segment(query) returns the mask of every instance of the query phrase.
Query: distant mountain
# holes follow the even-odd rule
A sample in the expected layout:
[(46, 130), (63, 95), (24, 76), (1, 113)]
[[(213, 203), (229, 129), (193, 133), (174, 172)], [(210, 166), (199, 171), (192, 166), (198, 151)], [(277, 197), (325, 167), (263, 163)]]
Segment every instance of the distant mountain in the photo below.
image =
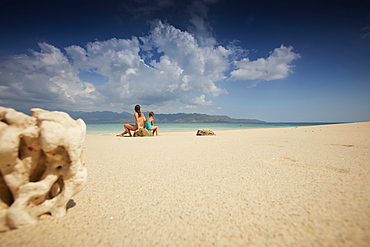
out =
[(194, 113), (190, 114), (182, 113), (179, 113), (175, 114), (155, 114), (155, 121), (161, 123), (234, 123), (259, 123), (263, 122), (263, 121), (252, 119), (234, 119), (227, 116), (218, 116), (203, 114)]
[[(189, 114), (185, 113), (178, 113), (174, 114), (155, 114), (155, 122), (158, 123), (264, 123), (264, 121), (253, 119), (234, 119), (227, 116), (218, 116), (203, 114), (193, 113)], [(73, 119), (81, 118), (87, 123), (130, 123), (134, 122), (133, 114), (127, 112), (117, 113), (109, 111), (81, 112), (83, 111), (66, 111)], [(143, 113), (147, 116), (147, 112)]]

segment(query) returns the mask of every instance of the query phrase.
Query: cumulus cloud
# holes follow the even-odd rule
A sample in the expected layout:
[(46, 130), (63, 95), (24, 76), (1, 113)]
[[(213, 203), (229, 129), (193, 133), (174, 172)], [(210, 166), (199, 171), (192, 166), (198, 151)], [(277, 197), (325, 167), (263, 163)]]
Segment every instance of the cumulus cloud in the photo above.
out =
[(32, 51), (30, 56), (26, 55), (18, 55), (9, 60), (2, 62), (0, 66), (0, 74), (1, 88), (0, 95), (2, 100), (15, 101), (37, 104), (38, 103), (44, 103), (55, 107), (59, 104), (69, 102), (70, 105), (77, 104), (88, 104), (95, 98), (94, 87), (91, 83), (81, 81), (78, 75), (78, 69), (70, 64), (65, 55), (57, 48), (51, 45), (44, 43), (39, 43), (40, 52)]
[[(152, 107), (177, 104), (191, 107), (212, 105), (210, 98), (226, 93), (226, 89), (219, 86), (219, 82), (224, 82), (230, 80), (272, 80), (286, 78), (292, 71), (291, 62), (300, 56), (293, 52), (293, 48), (282, 46), (274, 50), (268, 58), (261, 58), (255, 61), (251, 61), (246, 57), (239, 56), (248, 54), (234, 45), (223, 46), (212, 42), (201, 42), (192, 33), (181, 30), (171, 25), (158, 20), (152, 23), (152, 27), (149, 35), (127, 39), (118, 39), (114, 38), (104, 41), (96, 41), (88, 43), (85, 47), (74, 45), (67, 47), (62, 50), (50, 44), (44, 43), (39, 43), (40, 51), (32, 51), (27, 55), (16, 55), (7, 60), (0, 63), (0, 104), (4, 105), (10, 102), (13, 107), (24, 107), (29, 105), (33, 107), (58, 108), (80, 110), (123, 110), (130, 109), (134, 103)], [(104, 83), (96, 84), (83, 80), (82, 72), (87, 72), (98, 75), (105, 79)]]
[(189, 25), (188, 29), (197, 39), (201, 43), (205, 43), (210, 45), (214, 45), (217, 43), (215, 39), (212, 34), (212, 29), (210, 24), (208, 20), (209, 5), (218, 2), (217, 0), (197, 0), (192, 2), (192, 4), (188, 8), (188, 12), (190, 17), (189, 21)]
[(159, 21), (153, 29), (148, 37), (142, 39), (145, 45), (150, 47), (150, 49), (156, 49), (161, 53), (166, 54), (161, 57), (160, 62), (152, 61), (150, 65), (155, 68), (160, 69), (162, 74), (164, 73), (169, 74), (171, 78), (171, 82), (178, 82), (175, 84), (171, 83), (172, 90), (176, 90), (182, 93), (192, 91), (204, 92), (216, 96), (226, 91), (217, 87), (214, 82), (225, 79), (224, 73), (229, 67), (227, 58), (229, 54), (228, 50), (220, 46), (201, 46), (196, 40), (193, 35), (188, 32), (180, 30), (172, 26)]
[(212, 105), (212, 101), (207, 101), (205, 100), (205, 96), (203, 93), (202, 95), (198, 97), (194, 97), (191, 101), (190, 103), (193, 105)]
[(289, 48), (283, 45), (279, 48), (273, 50), (268, 58), (260, 58), (254, 61), (250, 61), (248, 58), (244, 58), (241, 60), (233, 62), (237, 68), (237, 69), (231, 72), (231, 78), (234, 80), (264, 80), (269, 81), (278, 79), (282, 79), (288, 76), (288, 74), (292, 72), (293, 65), (291, 65), (292, 61), (293, 61), (300, 57), (297, 53), (293, 52), (293, 47), (289, 46)]

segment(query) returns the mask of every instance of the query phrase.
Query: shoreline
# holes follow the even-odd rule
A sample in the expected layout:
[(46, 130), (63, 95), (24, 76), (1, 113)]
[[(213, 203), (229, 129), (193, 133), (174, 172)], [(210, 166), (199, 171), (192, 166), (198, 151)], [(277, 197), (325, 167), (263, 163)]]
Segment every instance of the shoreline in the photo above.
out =
[[(336, 125), (363, 123), (370, 123), (370, 122), (353, 122), (349, 123), (333, 123), (313, 125), (305, 126), (301, 126), (291, 127), (293, 126), (287, 127), (271, 127), (265, 128), (267, 127), (255, 128), (221, 128), (217, 129), (209, 128), (213, 131), (217, 132), (222, 131), (220, 132), (227, 131), (242, 131), (254, 129), (260, 129), (258, 130), (269, 129), (291, 129), (309, 127), (329, 126)], [(160, 130), (161, 133), (175, 133), (180, 132), (178, 133), (187, 132), (192, 132), (196, 133), (198, 129), (184, 129), (180, 130)], [(85, 134), (87, 135), (108, 136), (116, 135), (117, 134), (110, 131), (104, 132), (96, 132), (90, 131)]]
[[(160, 130), (165, 131), (173, 131), (192, 130), (196, 131), (196, 130), (205, 128), (213, 130), (226, 129), (224, 130), (237, 129), (244, 129), (267, 128), (275, 128), (296, 127), (324, 125), (340, 124), (342, 123), (318, 123), (312, 122), (310, 123), (260, 123), (256, 124), (250, 123), (160, 123), (156, 124)], [(123, 132), (123, 124), (87, 124), (87, 133), (95, 133), (100, 134), (118, 132)]]
[[(317, 125), (297, 126), (271, 127), (251, 128), (208, 128), (214, 131), (233, 131), (255, 129), (282, 129), (287, 128), (285, 129), (296, 128), (308, 127), (323, 126), (327, 126), (343, 124), (353, 124), (351, 123), (322, 123), (324, 124), (313, 123)], [(86, 133), (86, 135), (90, 135), (107, 136), (116, 135), (116, 133), (112, 131), (90, 131)], [(201, 128), (197, 128), (195, 129), (190, 129), (170, 130), (160, 130), (162, 134), (162, 132), (168, 133), (185, 132), (195, 132), (199, 129), (203, 129)], [(368, 123), (366, 122), (352, 122), (355, 123)], [(300, 123), (303, 124), (310, 124), (308, 123)]]
[(73, 197), (75, 204), (62, 219), (44, 215), (36, 225), (6, 232), (0, 234), (1, 246), (215, 246), (370, 246), (370, 122), (361, 122), (303, 127), (219, 130), (214, 130), (217, 136), (197, 137), (195, 131), (160, 132), (161, 136), (152, 138), (118, 138), (108, 135), (87, 134), (85, 143), (88, 174), (87, 186), (81, 192)]

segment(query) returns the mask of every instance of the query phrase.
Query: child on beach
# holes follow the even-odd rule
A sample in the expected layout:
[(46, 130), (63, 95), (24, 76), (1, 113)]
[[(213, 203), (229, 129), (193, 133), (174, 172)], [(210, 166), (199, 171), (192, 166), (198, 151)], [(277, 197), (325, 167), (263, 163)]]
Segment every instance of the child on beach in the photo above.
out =
[(159, 135), (158, 130), (158, 126), (153, 126), (154, 122), (154, 112), (150, 112), (149, 115), (149, 116), (146, 120), (145, 124), (145, 128), (148, 130), (152, 130), (153, 131), (153, 135), (155, 135), (155, 133), (158, 137)]

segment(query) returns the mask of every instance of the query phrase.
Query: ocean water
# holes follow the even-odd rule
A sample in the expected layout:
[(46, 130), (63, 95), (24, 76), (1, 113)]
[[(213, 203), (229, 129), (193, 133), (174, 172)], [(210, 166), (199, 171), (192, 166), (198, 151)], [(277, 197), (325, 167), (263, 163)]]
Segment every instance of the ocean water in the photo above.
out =
[[(155, 125), (159, 127), (159, 131), (168, 131), (191, 130), (197, 131), (195, 130), (206, 128), (213, 130), (222, 129), (240, 129), (263, 128), (275, 128), (294, 127), (311, 126), (329, 124), (335, 124), (333, 123), (155, 123)], [(123, 124), (87, 124), (87, 134), (117, 134), (123, 132)]]

